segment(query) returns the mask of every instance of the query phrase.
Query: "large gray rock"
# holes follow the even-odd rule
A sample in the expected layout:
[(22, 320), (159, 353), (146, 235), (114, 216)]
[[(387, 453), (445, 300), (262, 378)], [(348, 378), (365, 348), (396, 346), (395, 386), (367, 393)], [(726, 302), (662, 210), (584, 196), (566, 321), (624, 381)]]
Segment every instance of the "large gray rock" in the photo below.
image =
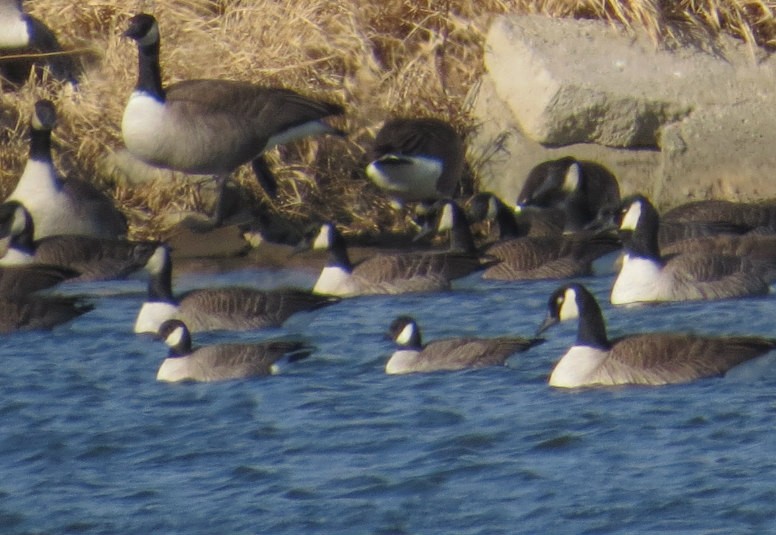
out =
[(595, 160), (610, 168), (619, 177), (624, 193), (640, 191), (657, 198), (661, 206), (673, 205), (691, 198), (723, 197), (749, 199), (776, 196), (776, 181), (769, 180), (768, 172), (776, 163), (776, 114), (771, 113), (776, 104), (776, 60), (725, 35), (701, 46), (660, 48), (646, 35), (628, 33), (622, 28), (600, 21), (557, 19), (538, 16), (506, 16), (495, 19), (488, 34), (484, 59), (487, 72), (472, 93), (474, 114), (481, 127), (467, 140), (471, 156), (479, 173), (480, 185), (513, 200), (530, 168), (539, 162), (567, 155)]

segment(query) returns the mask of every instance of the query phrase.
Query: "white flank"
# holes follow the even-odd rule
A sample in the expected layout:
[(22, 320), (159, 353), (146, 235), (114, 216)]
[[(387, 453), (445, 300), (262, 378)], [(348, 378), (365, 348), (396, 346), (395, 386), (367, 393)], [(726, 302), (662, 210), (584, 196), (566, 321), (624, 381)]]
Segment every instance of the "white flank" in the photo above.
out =
[(29, 43), (29, 35), (26, 21), (22, 19), (21, 14), (15, 7), (9, 13), (9, 9), (0, 9), (0, 49), (15, 49), (27, 47)]
[(405, 200), (421, 200), (437, 198), (439, 195), (436, 188), (437, 181), (441, 175), (443, 167), (441, 161), (435, 158), (416, 156), (412, 157), (400, 156), (399, 157), (410, 162), (402, 165), (381, 165), (381, 161), (396, 159), (394, 155), (387, 155), (367, 165), (366, 175), (379, 187), (394, 193), (401, 194)]
[(591, 374), (598, 368), (608, 355), (609, 352), (587, 346), (572, 346), (557, 364), (553, 370), (549, 380), (549, 386), (565, 388), (573, 388), (588, 385)]
[(637, 257), (632, 258), (627, 254), (623, 256), (622, 266), (611, 291), (611, 303), (617, 305), (649, 301), (655, 301), (659, 299), (659, 286), (662, 269), (660, 265), (653, 261), (648, 259)]
[(138, 333), (157, 333), (161, 324), (165, 321), (174, 317), (178, 311), (178, 307), (172, 304), (163, 302), (145, 302), (142, 306), (138, 314), (134, 327), (133, 332)]
[(346, 296), (355, 294), (357, 289), (353, 283), (351, 274), (342, 268), (335, 266), (328, 266), (323, 268), (319, 277), (313, 289), (314, 293), (339, 296)]
[(168, 122), (165, 117), (166, 105), (144, 91), (134, 91), (129, 99), (122, 118), (122, 136), (128, 150), (136, 157), (151, 163), (158, 163), (158, 156), (163, 151), (159, 141), (167, 138), (166, 134)]
[(5, 266), (26, 265), (34, 263), (34, 257), (31, 255), (15, 248), (9, 248), (0, 260), (0, 266)]

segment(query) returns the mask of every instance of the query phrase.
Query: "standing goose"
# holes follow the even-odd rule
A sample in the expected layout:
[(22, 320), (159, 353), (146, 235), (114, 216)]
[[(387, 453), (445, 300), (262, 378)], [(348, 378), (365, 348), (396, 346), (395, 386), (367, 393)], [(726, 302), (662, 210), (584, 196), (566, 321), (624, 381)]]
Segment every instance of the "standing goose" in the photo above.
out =
[(271, 375), (278, 371), (278, 360), (285, 359), (292, 363), (307, 357), (311, 354), (312, 348), (301, 342), (280, 340), (272, 340), (254, 343), (241, 343), (221, 344), (193, 349), (190, 333), (185, 323), (174, 319), (165, 321), (159, 328), (158, 335), (169, 346), (169, 354), (158, 369), (156, 380), (168, 382), (191, 381), (209, 382)]
[(276, 183), (262, 155), (265, 150), (310, 135), (343, 133), (324, 122), (322, 118), (345, 113), (340, 105), (312, 100), (285, 88), (263, 87), (244, 82), (212, 79), (189, 80), (163, 87), (159, 61), (160, 35), (157, 20), (149, 14), (138, 14), (131, 18), (125, 35), (137, 42), (139, 58), (137, 84), (127, 103), (122, 120), (122, 134), (127, 149), (136, 157), (152, 165), (194, 174), (208, 174), (226, 178), (242, 164), (251, 162), (257, 177), (268, 194), (275, 196)]
[(74, 177), (62, 178), (54, 166), (51, 153), (51, 132), (56, 122), (56, 109), (51, 101), (41, 100), (35, 104), (31, 122), (31, 137), (29, 157), (20, 180), (7, 200), (15, 200), (25, 205), (35, 222), (35, 239), (60, 234), (79, 234), (105, 238), (115, 238), (125, 235), (127, 231), (127, 222), (111, 199), (96, 189), (92, 184)]
[[(500, 261), (484, 271), (482, 277), (487, 280), (532, 280), (557, 279), (593, 275), (593, 262), (599, 258), (620, 249), (621, 245), (619, 239), (607, 233), (598, 233), (587, 231), (579, 231), (574, 233), (539, 236), (529, 236), (521, 235), (507, 206), (489, 193), (474, 199), (473, 210), (475, 216), (489, 218), (493, 218), (498, 222), (502, 239), (484, 247), (484, 254)], [(484, 210), (482, 205), (487, 201), (488, 210)]]
[(557, 160), (547, 161), (537, 165), (530, 172), (517, 199), (517, 207), (533, 206), (548, 209), (561, 210), (565, 217), (565, 230), (570, 231), (582, 230), (586, 225), (595, 220), (602, 207), (619, 203), (620, 199), (619, 186), (615, 176), (604, 166), (591, 161), (579, 161), (572, 157), (565, 157)]
[(314, 293), (343, 296), (445, 291), (450, 289), (452, 280), (463, 277), (487, 267), (488, 263), (482, 261), (476, 254), (455, 249), (447, 251), (416, 251), (374, 255), (356, 264), (351, 261), (344, 238), (332, 223), (324, 223), (310, 231), (297, 249), (327, 250), (330, 256), (313, 289)]
[(422, 344), (420, 330), (414, 319), (408, 316), (399, 316), (390, 324), (389, 335), (400, 347), (389, 359), (385, 368), (386, 374), (403, 374), (420, 372), (447, 371), (503, 365), (509, 356), (526, 350), (545, 341), (537, 338), (531, 339), (515, 337), (503, 337), (489, 338), (467, 337), (442, 339), (433, 341), (425, 345)]
[(442, 120), (430, 118), (396, 118), (386, 121), (378, 133), (368, 156), (370, 161), (366, 168), (366, 174), (373, 183), (387, 192), (390, 197), (400, 203), (415, 201), (430, 203), (443, 198), (452, 198), (456, 193), (464, 168), (464, 149), (462, 139), (450, 124)]
[(143, 268), (158, 245), (157, 242), (110, 239), (81, 235), (52, 235), (34, 241), (34, 225), (31, 215), (22, 204), (15, 201), (9, 201), (0, 205), (0, 234), (9, 236), (8, 249), (0, 259), (0, 266), (43, 264), (59, 266), (71, 269), (80, 274), (73, 281), (98, 281), (124, 278)]
[(659, 218), (657, 212), (649, 201), (640, 194), (624, 199), (617, 218), (625, 254), (611, 293), (611, 303), (616, 304), (629, 304), (641, 302), (717, 299), (768, 294), (768, 281), (774, 268), (773, 262), (753, 260), (747, 257), (727, 256), (710, 253), (696, 253), (678, 254), (668, 257), (661, 256), (658, 246), (658, 234)]
[(148, 296), (138, 314), (134, 327), (134, 333), (156, 333), (163, 322), (169, 319), (179, 319), (185, 322), (191, 331), (232, 330), (248, 330), (281, 326), (291, 316), (299, 312), (310, 311), (338, 302), (336, 297), (317, 295), (305, 290), (289, 289), (265, 290), (243, 287), (208, 288), (189, 291), (176, 298), (172, 292), (172, 262), (168, 246), (160, 245), (146, 264), (146, 268), (149, 273)]
[[(75, 67), (70, 55), (58, 54), (63, 51), (54, 33), (40, 20), (24, 12), (22, 8), (22, 0), (0, 0), (0, 78), (12, 86), (19, 86), (26, 82), (32, 69), (39, 75), (43, 67), (48, 67), (52, 75), (57, 79), (75, 83), (74, 73)], [(19, 56), (12, 60), (1, 58), (5, 55)]]
[(90, 311), (95, 307), (91, 304), (83, 303), (79, 299), (70, 297), (49, 297), (29, 296), (14, 298), (0, 296), (0, 333), (5, 334), (18, 331), (35, 330), (47, 330), (67, 322)]
[(667, 332), (628, 335), (611, 341), (607, 337), (605, 324), (599, 305), (586, 288), (578, 284), (570, 284), (561, 287), (553, 293), (548, 302), (548, 314), (537, 335), (561, 321), (578, 318), (577, 338), (574, 344), (556, 365), (549, 379), (550, 386), (569, 388), (589, 386), (605, 386), (629, 384), (656, 385), (683, 383), (706, 377), (721, 376), (736, 365), (765, 354), (776, 347), (776, 339), (738, 336), (718, 337)]

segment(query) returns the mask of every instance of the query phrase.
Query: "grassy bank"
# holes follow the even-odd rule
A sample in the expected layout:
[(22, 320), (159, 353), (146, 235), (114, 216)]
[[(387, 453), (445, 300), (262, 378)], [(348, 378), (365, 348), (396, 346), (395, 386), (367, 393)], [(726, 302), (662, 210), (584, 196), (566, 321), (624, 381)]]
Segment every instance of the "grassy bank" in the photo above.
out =
[(167, 83), (189, 78), (227, 78), (285, 86), (304, 93), (344, 104), (348, 115), (336, 124), (350, 133), (347, 139), (317, 139), (272, 151), (268, 156), (280, 183), (280, 197), (272, 202), (264, 197), (246, 165), (235, 177), (252, 204), (302, 223), (313, 217), (331, 218), (353, 229), (373, 230), (398, 224), (386, 201), (363, 177), (364, 153), (383, 120), (390, 115), (418, 115), (442, 117), (452, 121), (464, 134), (472, 125), (466, 109), (466, 93), (480, 74), (483, 42), (489, 19), (500, 13), (543, 13), (560, 17), (601, 18), (648, 30), (657, 44), (693, 41), (709, 33), (727, 32), (757, 47), (776, 48), (776, 5), (773, 1), (715, 0), (632, 0), (625, 3), (611, 0), (420, 0), (385, 0), (380, 2), (303, 0), (298, 1), (174, 0), (166, 2), (98, 0), (40, 0), (27, 3), (27, 11), (50, 24), (67, 48), (85, 51), (89, 63), (77, 95), (56, 84), (29, 84), (16, 93), (4, 93), (0, 102), (0, 196), (10, 193), (23, 169), (27, 150), (27, 121), (35, 99), (45, 97), (56, 101), (61, 117), (55, 136), (57, 162), (65, 171), (94, 180), (108, 188), (129, 216), (135, 236), (153, 236), (161, 230), (159, 214), (168, 209), (203, 208), (197, 190), (183, 179), (134, 187), (121, 186), (117, 174), (105, 165), (106, 154), (121, 147), (120, 124), (123, 107), (136, 79), (136, 51), (133, 43), (120, 37), (129, 16), (139, 11), (153, 12), (161, 23), (163, 76)]

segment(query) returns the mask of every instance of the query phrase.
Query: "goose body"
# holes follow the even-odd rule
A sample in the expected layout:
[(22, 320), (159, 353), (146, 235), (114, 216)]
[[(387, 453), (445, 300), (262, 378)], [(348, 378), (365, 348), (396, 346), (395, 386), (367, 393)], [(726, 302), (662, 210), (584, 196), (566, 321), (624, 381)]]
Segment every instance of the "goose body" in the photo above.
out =
[(366, 174), (373, 183), (387, 192), (389, 196), (401, 202), (417, 201), (432, 202), (442, 198), (449, 198), (454, 196), (460, 182), (464, 166), (464, 149), (462, 140), (453, 127), (445, 121), (429, 118), (397, 118), (386, 121), (378, 133), (369, 155), (370, 162), (366, 168)]
[(629, 384), (656, 385), (683, 383), (707, 377), (720, 376), (739, 364), (763, 355), (776, 348), (776, 340), (758, 337), (734, 336), (726, 337), (676, 333), (652, 333), (629, 335), (611, 341), (607, 337), (603, 316), (596, 300), (584, 287), (578, 284), (570, 284), (557, 289), (550, 298), (547, 317), (538, 332), (542, 332), (559, 321), (578, 318), (578, 328), (576, 342), (558, 362), (550, 375), (549, 384), (556, 387), (569, 388), (592, 386), (608, 386)]
[(27, 296), (14, 298), (4, 296), (0, 298), (0, 333), (5, 334), (18, 331), (29, 330), (46, 330), (67, 322), (92, 310), (94, 306), (72, 298)]
[(719, 200), (701, 200), (683, 204), (665, 212), (661, 219), (665, 221), (684, 223), (713, 223), (730, 225), (738, 228), (745, 232), (755, 232), (763, 234), (776, 232), (776, 203), (769, 201), (748, 203)]
[(172, 293), (172, 261), (167, 247), (159, 246), (146, 265), (149, 276), (149, 287), (148, 298), (139, 311), (134, 327), (135, 333), (156, 333), (163, 322), (169, 319), (178, 319), (185, 322), (191, 331), (232, 330), (248, 330), (281, 326), (291, 315), (301, 312), (314, 310), (338, 302), (334, 297), (317, 295), (308, 291), (293, 289), (262, 290), (246, 287), (232, 287), (197, 289), (185, 293), (176, 298)]
[(76, 278), (79, 273), (67, 268), (42, 264), (14, 266), (0, 266), (0, 298), (11, 298), (22, 297), (38, 291), (50, 288), (66, 280)]
[(595, 220), (602, 207), (618, 204), (620, 200), (619, 186), (615, 176), (602, 165), (593, 162), (577, 160), (571, 156), (540, 163), (531, 170), (517, 198), (517, 207), (531, 206), (549, 209), (559, 209), (565, 214), (565, 231), (580, 231), (588, 224)]
[(166, 382), (195, 381), (204, 382), (228, 380), (270, 375), (276, 373), (278, 361), (285, 358), (294, 361), (307, 357), (313, 349), (301, 342), (278, 340), (272, 340), (254, 343), (241, 343), (221, 344), (192, 349), (190, 334), (186, 325), (179, 320), (168, 320), (161, 325), (158, 334), (170, 348), (169, 356), (162, 362), (155, 379)]
[(51, 102), (43, 100), (36, 103), (32, 120), (30, 154), (22, 176), (8, 199), (22, 203), (30, 213), (35, 223), (35, 239), (60, 234), (76, 234), (107, 238), (115, 238), (125, 235), (127, 231), (126, 221), (111, 199), (100, 192), (88, 182), (72, 177), (62, 179), (54, 166), (51, 156), (51, 131), (56, 121), (56, 112)]
[(0, 221), (6, 221), (10, 242), (7, 251), (0, 259), (0, 266), (35, 264), (45, 264), (59, 266), (71, 269), (80, 274), (73, 280), (82, 281), (92, 281), (118, 279), (123, 278), (143, 268), (158, 244), (154, 242), (131, 241), (79, 235), (52, 235), (34, 241), (34, 224), (30, 214), (23, 205), (15, 201), (9, 201), (0, 205)]
[(513, 337), (481, 338), (477, 337), (466, 337), (437, 340), (422, 345), (420, 330), (415, 320), (408, 316), (400, 316), (393, 321), (389, 330), (390, 336), (400, 347), (387, 362), (385, 369), (387, 374), (400, 374), (448, 370), (447, 371), (503, 365), (509, 356), (528, 349), (544, 340)]
[(661, 257), (657, 242), (659, 220), (656, 210), (645, 197), (637, 195), (623, 201), (619, 217), (619, 226), (625, 252), (621, 268), (612, 288), (611, 299), (612, 304), (631, 304), (641, 302), (718, 299), (767, 294), (769, 290), (767, 281), (773, 269), (770, 261), (761, 262), (745, 257), (703, 253), (676, 254), (669, 257)]
[(209, 79), (186, 80), (163, 88), (159, 63), (160, 34), (156, 18), (147, 14), (140, 14), (133, 17), (125, 34), (137, 42), (139, 57), (138, 81), (135, 89), (129, 98), (122, 119), (122, 135), (127, 148), (133, 155), (149, 164), (193, 174), (208, 174), (226, 177), (245, 163), (251, 162), (259, 180), (268, 192), (274, 196), (276, 185), (271, 173), (261, 155), (267, 149), (302, 137), (326, 133), (342, 134), (322, 120), (326, 117), (344, 113), (340, 105), (310, 99), (288, 89), (258, 86), (247, 82)]
[(318, 278), (313, 289), (313, 293), (343, 296), (445, 291), (451, 288), (451, 281), (468, 275), (487, 267), (477, 255), (458, 250), (409, 252), (374, 255), (355, 265), (350, 261), (345, 240), (333, 224), (325, 222), (309, 233), (300, 248), (329, 251), (329, 259)]

